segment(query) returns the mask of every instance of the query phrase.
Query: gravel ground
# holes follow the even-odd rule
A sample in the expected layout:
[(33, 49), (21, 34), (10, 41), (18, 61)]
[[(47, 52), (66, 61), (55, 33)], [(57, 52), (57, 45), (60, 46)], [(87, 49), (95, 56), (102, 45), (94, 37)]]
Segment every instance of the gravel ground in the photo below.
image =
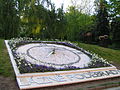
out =
[(19, 90), (18, 87), (18, 86), (15, 79), (8, 77), (6, 77), (0, 76), (0, 90)]

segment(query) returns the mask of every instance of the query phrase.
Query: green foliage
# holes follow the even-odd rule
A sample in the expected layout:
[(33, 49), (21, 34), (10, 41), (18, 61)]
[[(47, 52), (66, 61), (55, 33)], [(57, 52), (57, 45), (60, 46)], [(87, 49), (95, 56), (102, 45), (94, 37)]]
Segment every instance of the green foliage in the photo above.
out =
[(114, 19), (113, 20), (111, 24), (111, 28), (113, 32), (113, 40), (120, 40), (120, 17), (118, 17)]
[(120, 17), (116, 17), (116, 18), (112, 20), (111, 26), (112, 34), (113, 38), (111, 39), (113, 39), (114, 47), (119, 48), (120, 48)]
[(15, 1), (13, 0), (0, 0), (0, 37), (3, 37), (7, 39), (12, 37), (16, 37), (18, 32), (18, 25), (19, 27), (18, 23), (19, 19), (17, 15), (17, 12), (15, 6)]
[(66, 34), (67, 32), (67, 39), (69, 40), (73, 40), (71, 41), (75, 40), (79, 40), (80, 38), (81, 33), (80, 35), (80, 33), (84, 31), (85, 32), (86, 31), (90, 31), (91, 29), (91, 27), (93, 23), (92, 16), (90, 16), (86, 14), (81, 13), (80, 11), (73, 6), (72, 6), (70, 7), (69, 7), (68, 11), (65, 16), (67, 20), (67, 29)]
[[(110, 0), (108, 4), (106, 1), (107, 0), (96, 0), (96, 2), (95, 3), (97, 12), (96, 13), (96, 17), (88, 14), (90, 12), (85, 12), (90, 10), (86, 10), (87, 6), (86, 5), (84, 9), (83, 10), (81, 5), (79, 8), (75, 5), (73, 5), (68, 8), (68, 12), (64, 12), (62, 4), (61, 8), (56, 9), (54, 3), (50, 3), (52, 2), (49, 0), (1, 0), (0, 3), (0, 21), (1, 19), (0, 26), (0, 37), (3, 38), (9, 39), (13, 37), (31, 37), (45, 39), (65, 39), (73, 41), (75, 40), (78, 41), (84, 41), (85, 39), (85, 37), (84, 37), (87, 32), (94, 34), (95, 35), (91, 37), (93, 38), (95, 42), (97, 38), (98, 40), (98, 36), (102, 35), (113, 35), (113, 39), (114, 38), (116, 37), (119, 38), (119, 35), (116, 36), (112, 34), (114, 34), (119, 32), (119, 28), (118, 30), (115, 30), (116, 26), (111, 26), (113, 32), (110, 33), (109, 23), (109, 19), (111, 19), (111, 20), (117, 17), (119, 17), (120, 13), (120, 7), (119, 9), (120, 3), (118, 0)], [(118, 23), (117, 27), (119, 25)], [(114, 27), (114, 31), (113, 29)]]
[(108, 16), (108, 12), (106, 7), (107, 3), (105, 0), (98, 0), (96, 3), (97, 12), (96, 19), (96, 26), (95, 33), (97, 37), (100, 36), (105, 35), (109, 35), (110, 31), (109, 24)]
[[(38, 0), (32, 0), (32, 2), (28, 1), (30, 2), (24, 2), (27, 3), (23, 5), (24, 7), (25, 8), (21, 8), (19, 12), (21, 12), (20, 16), (21, 15), (22, 16), (21, 19), (21, 27), (20, 36), (24, 37), (22, 36), (36, 37), (44, 39), (47, 38), (51, 38), (56, 39), (54, 38), (64, 39), (64, 35), (66, 22), (65, 23), (64, 14), (63, 7), (60, 8), (56, 10), (54, 4), (53, 5), (50, 1), (44, 0), (40, 2), (40, 0), (38, 3)], [(44, 2), (47, 2), (49, 8), (52, 8), (50, 9), (49, 9), (44, 6)], [(19, 6), (21, 5), (19, 2)]]
[(118, 15), (119, 17), (120, 13), (120, 1), (118, 0), (109, 0), (108, 6), (109, 8), (110, 15), (112, 18), (117, 16)]
[[(89, 31), (92, 29), (90, 28), (93, 22), (91, 16), (87, 15), (88, 14), (83, 14), (78, 10), (75, 8), (70, 7), (69, 12), (68, 12), (65, 14), (63, 10), (63, 6), (62, 6), (56, 10), (55, 6), (48, 0), (41, 0), (43, 1), (35, 0), (15, 0), (14, 3), (16, 8), (13, 9), (15, 9), (18, 16), (17, 17), (18, 22), (15, 24), (19, 27), (15, 29), (18, 30), (19, 28), (19, 31), (15, 31), (15, 35), (18, 36), (25, 37), (23, 36), (36, 37), (44, 39), (46, 38), (53, 39), (62, 39), (75, 40), (79, 40), (80, 33), (83, 31)], [(47, 6), (48, 8), (45, 7), (45, 2), (47, 2), (48, 6)], [(9, 21), (13, 21), (11, 20), (9, 19)], [(8, 37), (8, 34), (4, 34), (7, 35)], [(13, 36), (12, 36), (10, 37), (15, 37)], [(49, 8), (51, 9), (48, 9)]]
[(48, 16), (48, 20), (46, 22), (46, 30), (44, 30), (44, 34), (43, 32), (45, 38), (53, 39), (57, 39), (55, 38), (60, 39), (64, 39), (65, 33), (66, 19), (65, 21), (64, 14), (63, 7), (59, 8), (56, 10), (55, 11), (55, 6), (53, 5), (51, 9), (51, 12), (49, 9)]
[(39, 4), (41, 3), (36, 1), (38, 0), (29, 0), (25, 1), (27, 0), (23, 0), (21, 1), (17, 0), (18, 5), (17, 8), (18, 6), (18, 10), (20, 17), (19, 15), (20, 19), (20, 32), (19, 36), (29, 36), (34, 37), (32, 36), (37, 35), (41, 32), (40, 31), (43, 27), (44, 20), (46, 16), (45, 17), (46, 13), (46, 9), (42, 6), (44, 5)]
[(120, 7), (119, 9), (120, 5), (120, 1), (118, 0), (109, 0), (109, 3), (107, 5), (109, 12), (109, 19), (112, 21), (110, 25), (111, 25), (111, 35), (113, 42), (113, 43), (112, 47), (116, 48), (120, 48), (120, 26), (119, 28), (120, 24)]

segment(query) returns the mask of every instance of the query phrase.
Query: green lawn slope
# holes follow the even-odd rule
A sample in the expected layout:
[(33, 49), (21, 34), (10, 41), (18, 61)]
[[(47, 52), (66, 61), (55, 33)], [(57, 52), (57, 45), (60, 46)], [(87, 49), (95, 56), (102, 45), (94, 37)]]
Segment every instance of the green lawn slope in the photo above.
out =
[(14, 75), (13, 70), (9, 57), (6, 46), (4, 42), (4, 40), (0, 39), (0, 75), (6, 76), (9, 77), (7, 76), (13, 77)]
[[(77, 43), (79, 47), (84, 48), (86, 50), (92, 51), (93, 52), (101, 56), (105, 59), (107, 59), (108, 62), (112, 62), (114, 64), (118, 66), (120, 66), (120, 50), (115, 50), (107, 48), (100, 47), (95, 45), (85, 44), (77, 42), (74, 43)], [(11, 64), (7, 50), (3, 39), (0, 39), (0, 75), (13, 77), (14, 76), (13, 69), (11, 65)]]
[(116, 50), (108, 48), (100, 47), (101, 46), (87, 44), (79, 43), (77, 41), (78, 46), (86, 50), (92, 51), (92, 52), (97, 54), (105, 59), (109, 62), (110, 62), (119, 66), (120, 64), (120, 50)]

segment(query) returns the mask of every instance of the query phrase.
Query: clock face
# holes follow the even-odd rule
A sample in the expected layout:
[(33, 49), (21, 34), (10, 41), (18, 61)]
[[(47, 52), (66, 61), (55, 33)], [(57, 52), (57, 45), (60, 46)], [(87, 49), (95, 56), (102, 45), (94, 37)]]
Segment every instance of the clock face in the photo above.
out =
[(63, 45), (56, 44), (52, 44), (38, 43), (31, 43), (29, 44), (21, 45), (21, 46), (17, 48), (16, 52), (19, 54), (22, 54), (19, 56), (25, 55), (24, 57), (26, 61), (31, 62), (33, 64), (44, 65), (49, 66), (53, 66), (57, 68), (61, 67), (70, 66), (74, 66), (79, 67), (77, 66), (81, 67), (79, 66), (84, 67), (90, 60), (90, 58), (85, 54), (79, 50)]

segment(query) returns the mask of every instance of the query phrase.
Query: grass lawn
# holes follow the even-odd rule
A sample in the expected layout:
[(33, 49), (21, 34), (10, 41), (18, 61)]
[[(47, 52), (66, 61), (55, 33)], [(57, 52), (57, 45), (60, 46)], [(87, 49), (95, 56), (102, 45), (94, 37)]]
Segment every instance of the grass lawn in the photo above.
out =
[[(100, 47), (95, 45), (85, 44), (77, 42), (80, 47), (86, 49), (84, 50), (88, 50), (100, 55), (101, 56), (105, 59), (108, 59), (106, 60), (114, 62), (115, 65), (116, 63), (119, 67), (120, 63), (120, 50), (116, 50)], [(14, 76), (13, 69), (11, 65), (11, 64), (7, 50), (3, 39), (0, 39), (0, 75), (11, 77), (13, 77)]]
[(6, 76), (9, 77), (7, 76), (12, 77), (14, 76), (13, 70), (9, 57), (6, 47), (5, 42), (4, 44), (4, 40), (0, 39), (0, 75)]
[(113, 62), (113, 64), (117, 64), (120, 65), (120, 50), (116, 50), (108, 48), (101, 47), (96, 45), (92, 45), (88, 44), (78, 43), (79, 47), (82, 47), (83, 49), (91, 51), (99, 55), (105, 59), (107, 59), (108, 62)]

